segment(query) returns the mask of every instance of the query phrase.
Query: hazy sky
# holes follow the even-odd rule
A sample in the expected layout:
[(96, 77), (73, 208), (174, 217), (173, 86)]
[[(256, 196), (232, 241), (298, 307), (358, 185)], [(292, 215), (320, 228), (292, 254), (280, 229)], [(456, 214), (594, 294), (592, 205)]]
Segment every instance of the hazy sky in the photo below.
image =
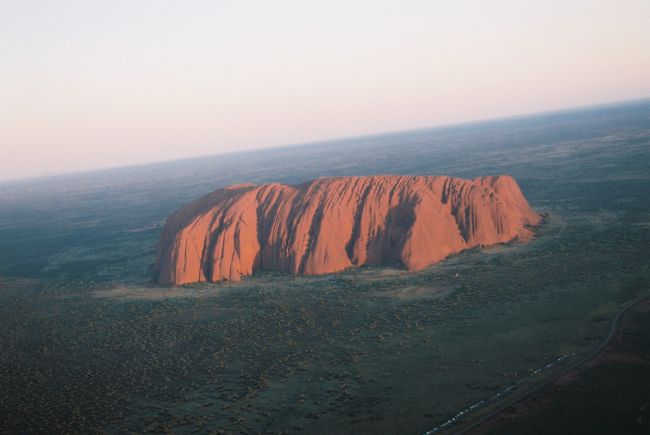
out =
[(13, 178), (159, 160), (425, 126), (614, 101), (650, 97), (650, 0), (585, 0), (323, 1), (239, 1), (0, 0), (0, 179)]

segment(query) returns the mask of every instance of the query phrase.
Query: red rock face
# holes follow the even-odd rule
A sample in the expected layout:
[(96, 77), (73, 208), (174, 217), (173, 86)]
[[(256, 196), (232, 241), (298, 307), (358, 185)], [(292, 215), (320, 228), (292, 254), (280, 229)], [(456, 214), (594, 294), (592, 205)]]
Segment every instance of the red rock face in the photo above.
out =
[(237, 280), (258, 270), (274, 270), (298, 274), (322, 274), (340, 271), (354, 266), (400, 262), (410, 271), (419, 270), (440, 261), (449, 255), (469, 248), (527, 239), (531, 236), (531, 227), (540, 223), (540, 217), (528, 204), (514, 179), (508, 176), (483, 177), (469, 180), (440, 176), (370, 176), (321, 178), (299, 185), (270, 184), (258, 186), (249, 184), (237, 185), (218, 190), (176, 211), (166, 222), (158, 248), (156, 267), (160, 271), (159, 282), (165, 286), (205, 281)]

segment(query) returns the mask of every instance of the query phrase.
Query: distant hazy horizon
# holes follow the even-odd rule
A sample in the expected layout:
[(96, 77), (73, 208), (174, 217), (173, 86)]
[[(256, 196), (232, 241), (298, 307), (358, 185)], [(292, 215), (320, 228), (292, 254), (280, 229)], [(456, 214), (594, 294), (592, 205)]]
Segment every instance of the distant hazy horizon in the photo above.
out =
[(253, 147), (219, 151), (207, 154), (182, 156), (171, 158), (102, 166), (54, 172), (56, 171), (26, 176), (4, 178), (0, 175), (0, 183), (11, 182), (59, 176), (80, 174), (106, 170), (152, 165), (204, 158), (210, 158), (225, 155), (258, 151), (270, 151), (293, 147), (312, 146), (322, 144), (331, 144), (342, 141), (410, 133), (420, 131), (435, 130), (449, 128), (458, 128), (468, 125), (472, 125), (496, 123), (519, 119), (533, 119), (537, 117), (609, 107), (650, 103), (650, 97), (631, 100), (606, 102), (584, 106), (574, 106), (530, 113), (521, 113), (491, 118), (474, 119), (429, 126), (422, 126), (396, 130), (364, 133), (345, 136), (326, 138), (318, 138), (310, 141), (272, 145), (257, 148)]
[(51, 3), (31, 0), (1, 2), (0, 8), (0, 181), (154, 162), (424, 128), (650, 98), (650, 2), (644, 0), (504, 1), (463, 0), (447, 3), (420, 1), (297, 2), (163, 1), (71, 1)]

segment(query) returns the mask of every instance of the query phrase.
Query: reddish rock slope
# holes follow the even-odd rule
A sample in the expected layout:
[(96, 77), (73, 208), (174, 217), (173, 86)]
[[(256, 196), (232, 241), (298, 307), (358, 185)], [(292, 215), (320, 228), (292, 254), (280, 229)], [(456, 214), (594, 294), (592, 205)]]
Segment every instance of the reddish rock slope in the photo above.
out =
[(370, 176), (321, 178), (299, 185), (270, 184), (258, 186), (249, 184), (235, 185), (218, 190), (178, 210), (166, 222), (158, 248), (156, 267), (160, 271), (159, 282), (165, 286), (204, 281), (237, 280), (258, 270), (273, 270), (306, 274), (320, 274), (340, 271), (352, 266), (401, 262), (410, 271), (422, 269), (464, 249), (528, 238), (531, 233), (530, 227), (539, 223), (540, 218), (528, 204), (514, 179), (508, 176), (484, 177), (469, 180), (440, 176)]

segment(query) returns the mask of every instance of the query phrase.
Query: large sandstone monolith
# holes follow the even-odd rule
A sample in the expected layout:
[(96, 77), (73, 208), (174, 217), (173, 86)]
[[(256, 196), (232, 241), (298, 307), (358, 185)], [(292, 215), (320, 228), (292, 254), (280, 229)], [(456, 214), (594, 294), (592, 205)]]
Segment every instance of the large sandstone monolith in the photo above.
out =
[(258, 270), (275, 270), (298, 274), (324, 274), (366, 264), (383, 264), (401, 262), (409, 271), (416, 271), (440, 261), (449, 255), (470, 248), (527, 239), (532, 235), (531, 228), (540, 223), (540, 217), (528, 204), (514, 179), (509, 176), (490, 176), (468, 180), (443, 176), (368, 176), (364, 177), (333, 177), (321, 178), (296, 186), (281, 184), (254, 185), (248, 184), (230, 186), (216, 191), (179, 209), (167, 219), (158, 248), (156, 264), (161, 285), (176, 285), (204, 281), (237, 280)]

